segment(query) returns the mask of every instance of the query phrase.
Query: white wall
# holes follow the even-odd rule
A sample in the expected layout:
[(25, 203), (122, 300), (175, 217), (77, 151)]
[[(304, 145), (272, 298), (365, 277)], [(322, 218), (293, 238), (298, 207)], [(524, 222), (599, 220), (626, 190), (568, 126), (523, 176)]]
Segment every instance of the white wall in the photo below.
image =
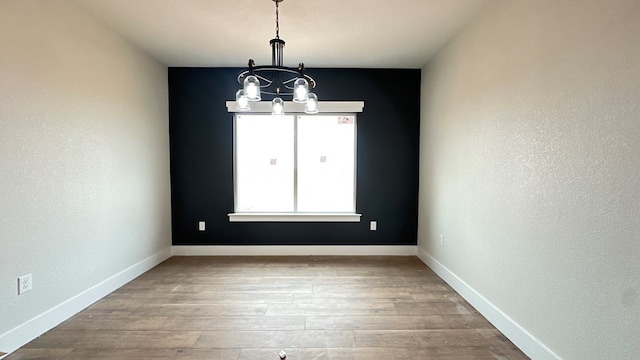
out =
[[(150, 259), (157, 261), (170, 252), (170, 212), (167, 68), (99, 24), (68, 1), (2, 0), (0, 6), (0, 343), (0, 352), (16, 344), (16, 328), (23, 335), (30, 332), (28, 321), (132, 266)], [(33, 273), (33, 292), (17, 296), (17, 276)]]
[[(640, 2), (636, 0), (569, 0), (503, 1), (491, 5), (423, 69), (419, 252), (426, 261), (439, 266), (462, 288), (468, 285), (480, 308), (485, 300), (522, 329), (508, 332), (536, 358), (593, 359), (640, 359), (640, 97)], [(535, 349), (535, 338), (551, 350)], [(445, 246), (439, 246), (439, 234), (445, 234)]]

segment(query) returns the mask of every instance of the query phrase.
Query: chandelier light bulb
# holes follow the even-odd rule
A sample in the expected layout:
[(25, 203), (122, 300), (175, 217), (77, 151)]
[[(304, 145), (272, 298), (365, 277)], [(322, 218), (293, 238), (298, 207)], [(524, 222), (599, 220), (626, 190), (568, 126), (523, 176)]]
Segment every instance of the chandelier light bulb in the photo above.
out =
[(257, 77), (253, 75), (248, 75), (244, 81), (244, 91), (249, 101), (260, 101), (261, 99), (260, 89), (260, 85), (259, 81)]
[(307, 80), (303, 78), (298, 78), (294, 83), (294, 94), (293, 101), (297, 103), (306, 103), (309, 98), (309, 85)]
[(243, 89), (237, 91), (236, 96), (236, 109), (239, 111), (249, 111), (250, 107), (249, 102), (245, 93)]
[(282, 99), (278, 97), (277, 97), (273, 99), (272, 104), (272, 115), (274, 115), (279, 116), (284, 115), (284, 103)]
[(319, 109), (318, 108), (318, 100), (317, 96), (313, 93), (309, 93), (308, 95), (309, 99), (308, 100), (305, 104), (305, 113), (310, 114), (314, 114), (318, 113)]

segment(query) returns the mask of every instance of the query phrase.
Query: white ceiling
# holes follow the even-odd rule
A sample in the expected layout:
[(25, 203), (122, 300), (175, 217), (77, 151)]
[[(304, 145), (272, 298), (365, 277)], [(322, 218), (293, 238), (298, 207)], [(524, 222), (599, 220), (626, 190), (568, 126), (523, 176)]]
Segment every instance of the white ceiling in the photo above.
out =
[[(304, 62), (307, 67), (419, 68), (468, 21), (488, 0), (286, 0), (280, 4), (280, 37), (285, 40), (284, 61), (286, 66), (296, 66), (298, 62)], [(209, 66), (213, 67), (234, 66), (245, 66), (250, 57), (260, 66), (271, 62), (269, 40), (275, 36), (275, 5), (271, 0), (74, 0), (104, 23), (168, 66)]]

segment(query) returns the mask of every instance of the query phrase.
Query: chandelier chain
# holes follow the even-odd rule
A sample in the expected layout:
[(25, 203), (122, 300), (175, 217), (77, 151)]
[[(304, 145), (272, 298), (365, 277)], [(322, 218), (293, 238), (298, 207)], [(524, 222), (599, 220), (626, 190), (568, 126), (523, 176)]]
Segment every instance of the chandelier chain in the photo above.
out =
[(275, 1), (276, 9), (276, 39), (279, 39), (279, 2), (277, 1)]

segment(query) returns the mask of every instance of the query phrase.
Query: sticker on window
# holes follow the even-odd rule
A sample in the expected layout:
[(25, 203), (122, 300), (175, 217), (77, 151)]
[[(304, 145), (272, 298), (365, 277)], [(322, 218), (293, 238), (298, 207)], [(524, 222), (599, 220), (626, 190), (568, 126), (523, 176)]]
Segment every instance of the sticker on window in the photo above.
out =
[(342, 117), (338, 117), (338, 124), (354, 124), (354, 117), (352, 116), (346, 116)]

